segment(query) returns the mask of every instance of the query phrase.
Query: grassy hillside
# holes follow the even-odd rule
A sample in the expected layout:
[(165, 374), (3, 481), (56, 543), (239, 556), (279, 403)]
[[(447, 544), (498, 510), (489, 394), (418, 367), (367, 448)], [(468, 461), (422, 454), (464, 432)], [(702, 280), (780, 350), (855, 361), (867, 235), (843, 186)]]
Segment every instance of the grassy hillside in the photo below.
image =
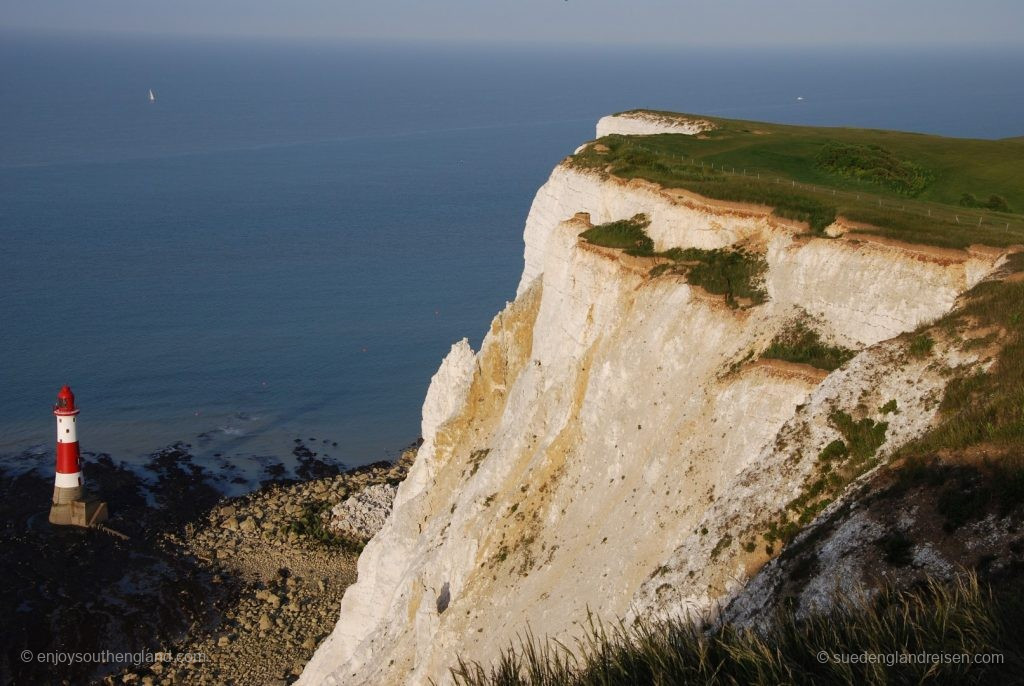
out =
[(688, 189), (711, 198), (772, 205), (778, 215), (808, 222), (818, 232), (838, 216), (876, 226), (879, 234), (914, 242), (953, 247), (979, 243), (1002, 246), (1024, 241), (1024, 138), (996, 140), (958, 139), (912, 133), (865, 129), (806, 127), (701, 117), (713, 122), (717, 128), (699, 135), (607, 136), (601, 140), (605, 147), (589, 146), (571, 159), (573, 165), (606, 171), (623, 178), (645, 178), (668, 186)]

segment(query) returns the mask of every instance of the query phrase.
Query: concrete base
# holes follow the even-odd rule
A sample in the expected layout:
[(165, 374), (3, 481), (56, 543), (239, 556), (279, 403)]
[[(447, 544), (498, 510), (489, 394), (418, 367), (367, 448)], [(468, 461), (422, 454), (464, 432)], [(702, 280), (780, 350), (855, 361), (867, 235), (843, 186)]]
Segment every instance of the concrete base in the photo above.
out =
[(86, 497), (84, 491), (80, 488), (55, 488), (49, 519), (50, 523), (56, 525), (70, 525), (84, 527), (90, 527), (108, 519), (108, 510), (105, 502)]

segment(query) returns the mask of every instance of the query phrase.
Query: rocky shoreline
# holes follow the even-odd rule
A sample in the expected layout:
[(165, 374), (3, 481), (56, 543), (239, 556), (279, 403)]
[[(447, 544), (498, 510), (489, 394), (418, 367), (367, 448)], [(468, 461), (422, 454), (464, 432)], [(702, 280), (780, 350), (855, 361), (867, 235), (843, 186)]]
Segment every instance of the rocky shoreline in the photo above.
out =
[[(395, 463), (380, 462), (346, 471), (320, 460), (297, 439), (298, 481), (272, 474), (258, 490), (236, 498), (222, 497), (211, 485), (213, 474), (194, 463), (187, 444), (176, 444), (154, 454), (142, 476), (104, 455), (92, 456), (86, 463), (87, 481), (110, 502), (113, 517), (108, 525), (128, 537), (124, 539), (99, 531), (49, 526), (44, 518), (53, 480), (32, 472), (15, 476), (0, 472), (0, 543), (7, 552), (0, 561), (0, 572), (9, 580), (2, 599), (6, 627), (0, 628), (0, 683), (67, 684), (289, 684), (296, 679), (322, 639), (334, 628), (344, 590), (355, 580), (357, 554), (390, 512), (391, 498), (415, 457), (416, 445), (406, 449)], [(40, 655), (54, 651), (92, 653), (102, 651), (150, 653), (146, 659), (47, 664)]]
[(415, 448), (409, 448), (396, 463), (380, 462), (336, 475), (293, 484), (271, 484), (252, 494), (224, 500), (204, 518), (166, 536), (166, 544), (195, 559), (211, 571), (214, 584), (230, 579), (236, 586), (233, 602), (223, 612), (219, 621), (205, 629), (191, 631), (188, 637), (171, 648), (170, 652), (203, 657), (175, 664), (159, 662), (104, 679), (103, 684), (134, 683), (147, 685), (244, 683), (285, 684), (295, 681), (321, 640), (333, 630), (344, 591), (356, 579), (356, 561), (362, 545), (376, 531), (363, 528), (361, 537), (333, 534), (328, 526), (330, 509), (365, 490), (398, 485), (415, 456)]

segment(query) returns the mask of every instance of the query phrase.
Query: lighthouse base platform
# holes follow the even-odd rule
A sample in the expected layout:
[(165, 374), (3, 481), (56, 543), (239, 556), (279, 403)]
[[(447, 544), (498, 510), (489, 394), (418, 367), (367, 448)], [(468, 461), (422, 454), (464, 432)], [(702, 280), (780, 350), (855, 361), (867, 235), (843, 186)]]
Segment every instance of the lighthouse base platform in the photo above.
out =
[(53, 500), (49, 516), (49, 523), (56, 525), (68, 525), (84, 527), (91, 527), (108, 519), (108, 511), (106, 502), (97, 500), (86, 496), (81, 488), (63, 488), (57, 487), (54, 491)]

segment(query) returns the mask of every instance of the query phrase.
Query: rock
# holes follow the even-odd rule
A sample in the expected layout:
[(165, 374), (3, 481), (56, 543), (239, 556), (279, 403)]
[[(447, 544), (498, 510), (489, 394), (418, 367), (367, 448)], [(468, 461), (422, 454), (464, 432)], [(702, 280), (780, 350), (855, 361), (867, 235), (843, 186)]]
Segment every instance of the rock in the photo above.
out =
[(258, 627), (260, 631), (266, 631), (270, 630), (273, 625), (269, 616), (267, 613), (261, 613), (258, 622)]
[(238, 526), (239, 530), (246, 533), (250, 533), (256, 530), (256, 523), (252, 516), (249, 516), (241, 522)]
[(364, 541), (368, 540), (380, 530), (391, 511), (397, 486), (386, 484), (375, 484), (364, 488), (332, 508), (328, 528), (335, 533)]
[(239, 525), (237, 518), (233, 516), (230, 516), (221, 523), (222, 528), (232, 531), (238, 531)]
[(231, 638), (227, 635), (221, 635), (218, 639), (217, 643), (218, 647), (227, 647), (231, 642)]

